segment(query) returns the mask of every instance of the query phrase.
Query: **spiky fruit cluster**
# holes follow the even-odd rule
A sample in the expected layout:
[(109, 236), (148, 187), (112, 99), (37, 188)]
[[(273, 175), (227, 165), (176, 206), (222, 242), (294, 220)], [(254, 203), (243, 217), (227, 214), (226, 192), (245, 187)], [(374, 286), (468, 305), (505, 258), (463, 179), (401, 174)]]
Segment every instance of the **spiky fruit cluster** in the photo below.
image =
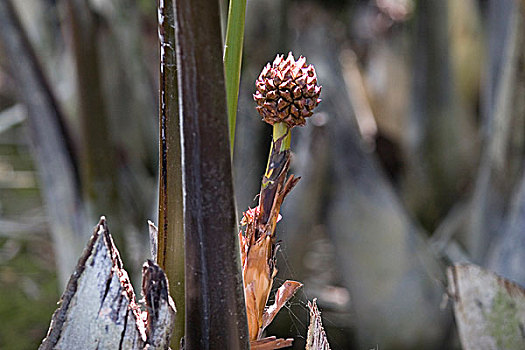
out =
[(262, 71), (256, 82), (256, 92), (253, 96), (258, 106), (256, 108), (263, 120), (272, 125), (278, 122), (285, 122), (289, 127), (293, 127), (297, 125), (304, 125), (306, 121), (305, 118), (309, 117), (313, 114), (313, 110), (320, 102), (319, 98), (321, 87), (317, 85), (317, 79), (314, 67), (306, 64), (306, 59), (301, 56), (296, 62), (291, 52), (290, 52), (285, 60), (283, 55), (277, 55), (272, 64), (268, 63)]

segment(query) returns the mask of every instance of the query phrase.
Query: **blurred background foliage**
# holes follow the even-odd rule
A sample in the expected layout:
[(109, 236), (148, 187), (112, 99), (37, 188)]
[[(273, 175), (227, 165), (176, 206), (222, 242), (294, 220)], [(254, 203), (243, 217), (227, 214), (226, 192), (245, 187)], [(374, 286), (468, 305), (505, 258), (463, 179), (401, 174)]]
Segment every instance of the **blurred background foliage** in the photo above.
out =
[[(515, 0), (336, 0), (324, 1), (259, 0), (247, 2), (243, 65), (240, 88), (234, 158), (234, 176), (238, 214), (255, 205), (271, 136), (270, 128), (259, 120), (252, 100), (253, 84), (262, 67), (278, 53), (304, 54), (315, 67), (323, 88), (321, 105), (306, 127), (294, 131), (292, 171), (303, 178), (285, 203), (278, 231), (281, 242), (278, 280), (292, 278), (306, 283), (304, 288), (271, 327), (269, 334), (296, 338), (295, 346), (301, 349), (306, 333), (306, 299), (318, 298), (332, 349), (433, 349), (458, 348), (450, 306), (444, 305), (444, 267), (449, 263), (471, 261), (494, 270), (524, 285), (525, 281), (521, 267), (525, 261), (523, 178), (525, 103), (523, 7)], [(136, 278), (142, 262), (148, 255), (147, 218), (156, 221), (158, 136), (158, 56), (156, 4), (154, 0), (2, 0), (13, 5), (14, 13), (0, 12), (0, 132), (0, 349), (35, 349), (44, 336), (61, 291), (99, 215), (106, 215), (128, 270)], [(28, 40), (24, 46), (14, 50), (2, 23), (17, 16)], [(45, 155), (63, 159), (62, 167), (50, 166)], [(44, 147), (58, 134), (58, 151)], [(30, 80), (41, 73), (46, 80)], [(227, 9), (227, 0), (222, 0), (221, 9)]]

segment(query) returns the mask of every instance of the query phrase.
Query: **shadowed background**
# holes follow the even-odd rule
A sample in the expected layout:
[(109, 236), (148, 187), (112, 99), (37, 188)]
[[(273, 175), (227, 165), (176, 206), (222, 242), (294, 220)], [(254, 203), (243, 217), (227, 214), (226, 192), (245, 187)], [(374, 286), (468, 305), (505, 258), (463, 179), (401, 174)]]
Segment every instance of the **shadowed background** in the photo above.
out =
[[(301, 348), (307, 329), (306, 299), (317, 298), (332, 349), (439, 349), (458, 348), (450, 307), (442, 303), (445, 288), (444, 267), (453, 262), (470, 261), (492, 269), (523, 285), (525, 278), (520, 267), (525, 263), (523, 165), (524, 150), (525, 84), (522, 3), (511, 0), (420, 0), (306, 1), (260, 0), (247, 2), (245, 37), (234, 158), (234, 180), (238, 214), (255, 205), (271, 139), (271, 128), (259, 120), (252, 97), (255, 80), (263, 66), (279, 53), (303, 54), (316, 69), (324, 99), (305, 128), (294, 128), (292, 172), (303, 178), (285, 202), (277, 230), (280, 243), (277, 281), (292, 278), (306, 285), (270, 328), (269, 334), (296, 338), (295, 347)], [(143, 260), (148, 257), (147, 218), (157, 221), (158, 71), (157, 15), (155, 1), (109, 0), (10, 0), (28, 40), (21, 48), (9, 44), (17, 34), (1, 29), (14, 14), (0, 10), (0, 262), (0, 349), (35, 349), (44, 336), (62, 289), (99, 216), (105, 214), (131, 275), (137, 277)]]

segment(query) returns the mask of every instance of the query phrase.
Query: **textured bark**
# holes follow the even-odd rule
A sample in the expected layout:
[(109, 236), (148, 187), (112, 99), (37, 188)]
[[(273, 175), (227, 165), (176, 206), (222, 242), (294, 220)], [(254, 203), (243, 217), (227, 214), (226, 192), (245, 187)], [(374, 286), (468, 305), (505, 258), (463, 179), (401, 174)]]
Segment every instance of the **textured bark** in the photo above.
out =
[(186, 326), (185, 345), (188, 350), (213, 348), (248, 349), (248, 334), (240, 265), (236, 218), (233, 196), (232, 176), (226, 106), (218, 5), (217, 1), (194, 0), (190, 1), (179, 0), (174, 2), (176, 20), (177, 62), (179, 89), (183, 163), (184, 227), (185, 234), (186, 277)]
[(88, 232), (87, 228), (84, 208), (82, 202), (77, 171), (69, 141), (63, 121), (63, 117), (29, 42), (9, 0), (0, 2), (0, 42), (8, 59), (11, 71), (16, 82), (20, 100), (26, 105), (28, 116), (29, 138), (39, 171), (46, 208), (49, 216), (60, 282), (64, 286), (75, 264), (86, 237), (83, 233)]
[(168, 281), (162, 269), (154, 262), (148, 260), (143, 267), (142, 294), (145, 300), (147, 313), (146, 332), (146, 349), (168, 349), (175, 324), (175, 320), (176, 310), (173, 301), (169, 295)]
[(80, 258), (61, 299), (61, 306), (53, 315), (49, 330), (39, 349), (153, 349), (167, 349), (173, 325), (175, 310), (173, 303), (168, 294), (167, 281), (165, 275), (157, 265), (149, 261), (144, 266), (142, 292), (145, 298), (147, 317), (143, 316), (139, 306), (135, 301), (135, 295), (126, 271), (123, 268), (119, 253), (107, 228), (105, 219), (101, 218), (86, 249)]
[(474, 265), (456, 265), (449, 268), (447, 273), (449, 286), (449, 293), (454, 303), (454, 312), (462, 346), (464, 350), (493, 349), (517, 350), (525, 348), (525, 338), (524, 334), (525, 324), (525, 290), (516, 284)]

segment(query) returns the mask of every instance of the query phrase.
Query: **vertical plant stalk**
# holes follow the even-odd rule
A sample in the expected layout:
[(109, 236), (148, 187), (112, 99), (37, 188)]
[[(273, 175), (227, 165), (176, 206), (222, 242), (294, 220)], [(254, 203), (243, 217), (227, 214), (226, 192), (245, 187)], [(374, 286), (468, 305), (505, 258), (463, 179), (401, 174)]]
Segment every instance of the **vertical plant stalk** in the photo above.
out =
[(199, 0), (187, 1), (175, 0), (175, 26), (182, 147), (184, 211), (186, 311), (185, 346), (186, 350), (199, 349), (248, 349), (248, 336), (237, 238), (228, 129), (218, 2)]
[(239, 89), (242, 60), (243, 44), (245, 22), (246, 4), (246, 0), (230, 0), (229, 5), (228, 17), (224, 55), (224, 66), (228, 112), (228, 118), (231, 154), (233, 155), (236, 124), (236, 114), (237, 110)]
[(290, 162), (290, 156), (289, 143), (291, 131), (283, 122), (275, 124), (267, 168), (262, 181), (258, 207), (245, 211), (241, 224), (246, 227), (244, 235), (240, 231), (239, 236), (241, 247), (241, 258), (243, 269), (243, 278), (250, 338), (252, 342), (261, 339), (264, 329), (269, 323), (263, 325), (265, 309), (273, 284), (273, 280), (277, 273), (275, 256), (278, 248), (276, 244), (275, 227), (280, 217), (279, 212), (284, 198), (296, 184), (300, 180), (292, 175), (287, 178)]
[(172, 348), (178, 348), (185, 331), (185, 284), (184, 237), (183, 224), (184, 220), (182, 192), (182, 176), (180, 130), (180, 123), (178, 109), (178, 100), (175, 43), (175, 21), (172, 0), (158, 0), (158, 30), (160, 49), (160, 90), (159, 113), (159, 193), (158, 216), (159, 220), (157, 250), (157, 261), (168, 277), (170, 293), (176, 304), (177, 311), (172, 339)]
[(74, 157), (61, 112), (13, 6), (10, 0), (2, 0), (0, 4), (0, 43), (12, 73), (20, 99), (27, 108), (29, 139), (38, 169), (47, 213), (50, 221), (59, 278), (61, 288), (65, 285), (76, 263), (86, 237), (87, 228), (84, 208), (79, 187), (79, 179)]
[[(120, 216), (117, 186), (117, 171), (115, 149), (110, 132), (108, 116), (101, 78), (101, 70), (98, 40), (98, 26), (95, 16), (86, 0), (67, 0), (67, 5), (72, 38), (71, 42), (73, 50), (76, 72), (79, 112), (81, 131), (81, 150), (80, 155), (81, 183), (88, 212), (94, 218), (104, 214), (117, 222), (116, 227), (121, 227), (118, 221)], [(123, 252), (123, 256), (127, 256), (122, 231), (117, 231), (114, 237)]]
[(258, 105), (257, 110), (266, 122), (273, 125), (273, 134), (269, 157), (259, 196), (259, 206), (245, 212), (241, 224), (247, 228), (239, 233), (241, 245), (241, 256), (249, 332), (252, 346), (257, 346), (262, 339), (263, 331), (279, 310), (303, 284), (293, 281), (286, 281), (276, 295), (285, 297), (276, 298), (275, 305), (265, 308), (277, 271), (275, 267), (277, 249), (275, 229), (280, 217), (279, 213), (283, 200), (300, 179), (291, 175), (287, 177), (290, 164), (291, 129), (298, 125), (304, 125), (320, 101), (319, 96), (321, 87), (317, 85), (317, 79), (313, 66), (307, 66), (305, 57), (301, 57), (296, 61), (290, 52), (285, 60), (282, 55), (278, 55), (272, 64), (265, 67), (256, 82), (257, 91), (253, 96)]

